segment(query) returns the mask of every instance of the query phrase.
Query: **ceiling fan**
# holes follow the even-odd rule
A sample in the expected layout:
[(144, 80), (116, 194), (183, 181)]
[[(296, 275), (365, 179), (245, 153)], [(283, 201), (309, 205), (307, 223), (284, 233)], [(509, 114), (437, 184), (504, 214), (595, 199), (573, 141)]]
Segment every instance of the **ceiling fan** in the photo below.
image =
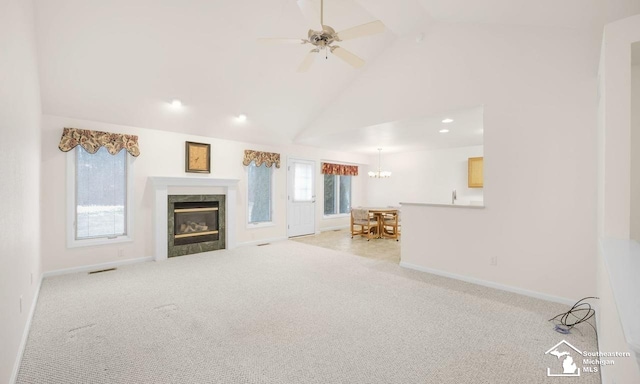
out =
[[(384, 24), (378, 20), (357, 26), (338, 32), (331, 27), (324, 24), (323, 15), (323, 0), (321, 0), (320, 24), (321, 28), (320, 30), (309, 29), (307, 39), (262, 38), (257, 41), (264, 43), (287, 43), (298, 42), (301, 44), (310, 44), (315, 47), (309, 52), (297, 69), (298, 72), (304, 72), (308, 70), (312, 64), (317, 54), (324, 50), (326, 56), (330, 52), (350, 65), (355, 68), (359, 68), (363, 66), (365, 61), (349, 51), (335, 44), (342, 41), (371, 35), (383, 32), (385, 28)], [(305, 3), (309, 0), (297, 0), (298, 4), (304, 12), (306, 9)]]

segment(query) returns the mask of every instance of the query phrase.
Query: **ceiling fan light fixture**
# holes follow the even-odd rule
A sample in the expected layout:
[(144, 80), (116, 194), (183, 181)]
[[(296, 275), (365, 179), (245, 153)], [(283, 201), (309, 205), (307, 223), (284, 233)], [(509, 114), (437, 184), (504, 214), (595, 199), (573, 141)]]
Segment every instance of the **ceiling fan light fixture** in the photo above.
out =
[[(306, 72), (313, 62), (314, 54), (324, 50), (325, 56), (328, 60), (328, 53), (331, 53), (346, 63), (357, 69), (363, 66), (365, 61), (349, 51), (345, 49), (333, 44), (337, 42), (368, 36), (384, 32), (386, 28), (380, 20), (377, 20), (337, 32), (330, 26), (324, 24), (324, 1), (320, 0), (320, 30), (312, 29), (308, 30), (306, 39), (279, 39), (265, 38), (258, 40), (268, 44), (278, 42), (297, 42), (302, 41), (302, 44), (309, 44), (314, 46), (301, 63), (298, 68), (297, 72)], [(298, 6), (301, 6), (301, 1), (298, 0)]]

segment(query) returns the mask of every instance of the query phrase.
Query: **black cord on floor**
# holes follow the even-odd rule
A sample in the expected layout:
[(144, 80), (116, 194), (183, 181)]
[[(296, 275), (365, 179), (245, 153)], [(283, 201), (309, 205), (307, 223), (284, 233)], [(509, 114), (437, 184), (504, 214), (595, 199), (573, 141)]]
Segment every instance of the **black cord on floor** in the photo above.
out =
[(570, 310), (564, 313), (559, 314), (548, 320), (556, 322), (555, 330), (560, 333), (568, 334), (572, 328), (581, 323), (586, 322), (592, 327), (597, 335), (597, 330), (591, 323), (587, 321), (595, 315), (595, 311), (588, 302), (584, 300), (593, 299), (600, 299), (597, 297), (585, 297), (574, 304)]

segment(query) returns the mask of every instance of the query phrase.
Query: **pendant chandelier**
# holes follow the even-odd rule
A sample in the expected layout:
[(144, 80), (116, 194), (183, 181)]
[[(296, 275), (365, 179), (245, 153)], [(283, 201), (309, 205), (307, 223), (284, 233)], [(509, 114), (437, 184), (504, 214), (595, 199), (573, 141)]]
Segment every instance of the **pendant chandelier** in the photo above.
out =
[(387, 178), (391, 176), (391, 172), (389, 171), (382, 171), (381, 164), (381, 152), (382, 148), (378, 148), (379, 154), (379, 162), (377, 171), (370, 171), (368, 172), (368, 176), (372, 178)]

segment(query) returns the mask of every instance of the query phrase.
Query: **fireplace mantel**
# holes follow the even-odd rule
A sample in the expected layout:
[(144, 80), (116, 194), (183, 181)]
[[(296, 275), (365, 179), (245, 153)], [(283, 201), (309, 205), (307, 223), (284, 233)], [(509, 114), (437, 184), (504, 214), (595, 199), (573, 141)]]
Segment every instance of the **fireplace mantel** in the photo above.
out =
[(168, 177), (159, 176), (155, 177), (148, 177), (154, 189), (154, 232), (155, 244), (154, 261), (166, 260), (168, 257), (168, 239), (167, 226), (168, 216), (167, 212), (168, 206), (168, 193), (170, 187), (215, 187), (223, 189), (223, 193), (226, 197), (226, 245), (227, 249), (231, 249), (235, 247), (236, 216), (235, 212), (237, 197), (237, 186), (240, 179), (225, 179), (193, 177)]

